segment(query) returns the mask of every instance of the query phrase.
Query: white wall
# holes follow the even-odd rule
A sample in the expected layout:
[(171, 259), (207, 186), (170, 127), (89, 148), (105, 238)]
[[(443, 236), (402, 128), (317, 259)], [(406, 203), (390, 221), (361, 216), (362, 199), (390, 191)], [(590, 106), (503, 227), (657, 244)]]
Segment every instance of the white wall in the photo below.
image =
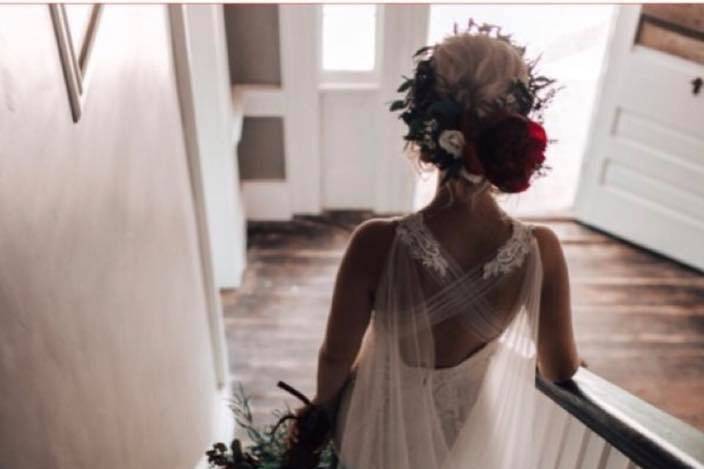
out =
[(174, 76), (166, 6), (105, 6), (92, 58), (92, 74), (82, 120), (73, 124), (49, 13), (47, 6), (0, 6), (0, 133), (0, 321), (0, 466), (4, 469), (193, 467), (214, 437), (215, 417), (219, 402), (198, 247), (197, 231)]
[(191, 99), (194, 128), (187, 128), (194, 140), (194, 151), (197, 155), (204, 193), (209, 239), (216, 285), (220, 288), (232, 288), (240, 286), (246, 258), (245, 249), (246, 234), (244, 213), (239, 184), (239, 177), (233, 138), (233, 120), (230, 91), (228, 64), (222, 5), (182, 5), (185, 34), (184, 50), (176, 50), (187, 58), (187, 66), (182, 68), (182, 78), (188, 78), (191, 92), (187, 99)]

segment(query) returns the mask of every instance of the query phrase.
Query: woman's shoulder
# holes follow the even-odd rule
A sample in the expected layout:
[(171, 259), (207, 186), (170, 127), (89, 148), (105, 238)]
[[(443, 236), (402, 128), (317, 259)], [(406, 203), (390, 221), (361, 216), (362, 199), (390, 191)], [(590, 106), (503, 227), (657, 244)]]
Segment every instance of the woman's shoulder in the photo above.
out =
[(399, 217), (389, 217), (385, 218), (373, 218), (365, 221), (356, 227), (352, 234), (350, 244), (363, 247), (367, 250), (385, 252), (391, 244), (395, 235), (396, 228), (401, 218)]
[(542, 263), (545, 272), (549, 272), (554, 271), (557, 266), (564, 262), (564, 255), (561, 243), (557, 234), (549, 227), (542, 225), (533, 225), (531, 230), (538, 244)]
[(399, 218), (374, 218), (365, 221), (356, 227), (352, 234), (342, 263), (348, 265), (351, 270), (359, 275), (358, 280), (366, 284), (370, 290), (374, 290), (378, 282), (395, 237), (395, 233)]
[(555, 248), (556, 245), (559, 245), (559, 239), (557, 235), (554, 230), (547, 226), (541, 225), (531, 224), (531, 230), (542, 249), (543, 245), (547, 249)]

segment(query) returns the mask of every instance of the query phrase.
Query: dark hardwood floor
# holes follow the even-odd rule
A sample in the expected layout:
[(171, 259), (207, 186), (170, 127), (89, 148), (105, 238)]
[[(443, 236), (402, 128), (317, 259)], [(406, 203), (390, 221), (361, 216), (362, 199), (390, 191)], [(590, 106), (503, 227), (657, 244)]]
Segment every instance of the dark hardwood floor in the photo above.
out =
[[(547, 219), (531, 221), (552, 227), (562, 240), (570, 271), (574, 320), (580, 352), (591, 370), (630, 392), (704, 431), (704, 275), (663, 258), (619, 241), (569, 220)], [(298, 404), (275, 386), (281, 378), (311, 396), (314, 390), (317, 351), (322, 339), (336, 271), (351, 231), (367, 214), (338, 212), (319, 217), (300, 217), (290, 223), (253, 223), (248, 228), (248, 267), (240, 290), (222, 292), (232, 380), (241, 383), (251, 397), (255, 420), (264, 423), (271, 421), (270, 410)]]

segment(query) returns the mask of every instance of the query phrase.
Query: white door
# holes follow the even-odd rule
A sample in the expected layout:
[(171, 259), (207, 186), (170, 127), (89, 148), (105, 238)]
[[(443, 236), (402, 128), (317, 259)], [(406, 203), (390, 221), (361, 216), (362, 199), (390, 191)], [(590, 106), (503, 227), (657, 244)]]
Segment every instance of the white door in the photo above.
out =
[[(415, 181), (413, 169), (404, 156), (402, 135), (406, 132), (397, 116), (388, 112), (388, 103), (398, 96), (397, 90), (402, 75), (410, 73), (413, 67), (412, 54), (425, 43), (427, 35), (428, 5), (336, 5), (283, 5), (279, 7), (280, 35), (284, 104), (283, 108), (286, 161), (286, 190), (279, 206), (284, 206), (291, 200), (289, 213), (316, 213), (328, 209), (371, 209), (381, 213), (406, 211), (412, 208), (412, 197)], [(270, 190), (261, 193), (264, 204), (271, 205)]]
[(429, 6), (425, 5), (369, 5), (320, 5), (321, 14), (320, 57), (319, 68), (321, 84), (320, 112), (322, 197), (321, 204), (324, 209), (372, 209), (379, 213), (403, 212), (411, 209), (416, 174), (404, 155), (404, 128), (397, 115), (388, 112), (388, 103), (398, 96), (397, 90), (402, 76), (412, 72), (414, 51), (426, 44)]
[(704, 269), (704, 89), (695, 94), (693, 81), (700, 77), (704, 79), (704, 65), (636, 44), (636, 40), (641, 14), (641, 5), (621, 6), (613, 29), (601, 89), (591, 127), (591, 139), (587, 146), (581, 182), (577, 196), (576, 213), (579, 220), (630, 241), (700, 269)]

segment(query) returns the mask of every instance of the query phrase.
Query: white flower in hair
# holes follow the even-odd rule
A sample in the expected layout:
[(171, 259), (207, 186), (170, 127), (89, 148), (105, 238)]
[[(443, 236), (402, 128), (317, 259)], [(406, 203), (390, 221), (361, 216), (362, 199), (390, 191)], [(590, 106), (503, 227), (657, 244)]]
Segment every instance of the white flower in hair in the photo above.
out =
[(464, 178), (473, 184), (478, 184), (484, 181), (485, 179), (483, 175), (468, 172), (464, 167), (460, 171), (460, 176)]
[(438, 142), (440, 147), (450, 154), (457, 158), (461, 157), (465, 143), (463, 133), (457, 130), (445, 130), (439, 135)]

